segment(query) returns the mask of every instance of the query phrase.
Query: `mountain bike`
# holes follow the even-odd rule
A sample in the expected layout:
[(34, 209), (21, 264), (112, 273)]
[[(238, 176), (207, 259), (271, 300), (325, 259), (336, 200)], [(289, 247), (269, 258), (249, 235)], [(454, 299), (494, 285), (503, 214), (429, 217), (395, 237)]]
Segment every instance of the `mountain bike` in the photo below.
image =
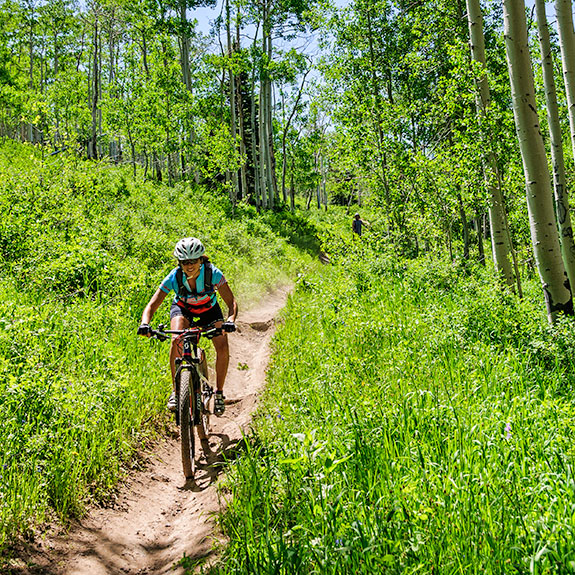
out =
[(175, 390), (176, 394), (176, 423), (180, 428), (180, 436), (182, 463), (184, 474), (187, 479), (193, 478), (196, 470), (195, 453), (196, 440), (194, 427), (200, 440), (207, 439), (210, 430), (209, 423), (211, 413), (210, 404), (214, 391), (208, 380), (207, 370), (205, 366), (205, 351), (198, 345), (202, 336), (209, 339), (221, 335), (224, 331), (230, 332), (235, 330), (235, 325), (231, 323), (225, 323), (217, 329), (214, 324), (204, 327), (194, 327), (184, 330), (166, 330), (164, 325), (159, 325), (157, 330), (150, 330), (151, 337), (163, 341), (176, 334), (181, 341), (183, 353), (181, 357), (176, 358)]

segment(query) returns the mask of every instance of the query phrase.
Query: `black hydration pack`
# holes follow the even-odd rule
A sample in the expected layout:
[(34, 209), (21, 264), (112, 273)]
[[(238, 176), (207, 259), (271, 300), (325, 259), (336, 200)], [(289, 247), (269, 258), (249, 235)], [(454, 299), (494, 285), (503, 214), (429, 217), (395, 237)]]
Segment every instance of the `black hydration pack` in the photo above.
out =
[[(203, 313), (211, 308), (211, 297), (208, 305), (203, 304), (195, 305), (186, 303), (182, 298), (197, 297), (198, 295), (197, 289), (190, 291), (186, 286), (184, 282), (184, 273), (182, 268), (178, 267), (176, 274), (176, 280), (178, 288), (178, 301), (176, 302), (178, 306), (192, 313), (197, 314)], [(211, 296), (215, 291), (212, 281), (213, 271), (211, 262), (207, 262), (203, 264), (204, 268), (204, 290), (200, 293)]]

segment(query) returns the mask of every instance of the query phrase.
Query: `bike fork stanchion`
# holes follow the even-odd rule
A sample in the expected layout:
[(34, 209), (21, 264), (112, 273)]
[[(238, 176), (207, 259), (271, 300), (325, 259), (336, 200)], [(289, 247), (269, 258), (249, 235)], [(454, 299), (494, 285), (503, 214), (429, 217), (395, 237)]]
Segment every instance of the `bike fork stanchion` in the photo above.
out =
[(180, 419), (179, 415), (180, 411), (180, 388), (181, 372), (182, 368), (181, 363), (181, 359), (177, 358), (176, 361), (177, 371), (176, 371), (174, 384), (176, 397), (176, 408), (175, 415), (176, 425), (179, 426), (180, 424)]

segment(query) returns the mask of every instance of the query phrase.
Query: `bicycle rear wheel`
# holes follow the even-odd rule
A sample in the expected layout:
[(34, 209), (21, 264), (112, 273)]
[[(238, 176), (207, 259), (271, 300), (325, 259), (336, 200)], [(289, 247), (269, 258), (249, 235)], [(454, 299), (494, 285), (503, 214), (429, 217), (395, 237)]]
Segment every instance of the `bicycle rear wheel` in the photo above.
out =
[[(195, 438), (193, 421), (194, 405), (193, 381), (192, 371), (185, 369), (181, 372), (180, 379), (180, 393), (179, 410), (181, 451), (183, 470), (184, 474), (187, 479), (193, 478), (195, 473)], [(193, 374), (197, 377), (195, 370)]]

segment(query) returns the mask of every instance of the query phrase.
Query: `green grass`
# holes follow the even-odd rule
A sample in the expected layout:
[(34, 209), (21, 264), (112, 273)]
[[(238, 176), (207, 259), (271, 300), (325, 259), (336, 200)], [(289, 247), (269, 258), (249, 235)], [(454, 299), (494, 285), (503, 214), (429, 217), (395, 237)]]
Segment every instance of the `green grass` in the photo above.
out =
[[(232, 215), (226, 194), (207, 193), (181, 182), (173, 188), (131, 178), (129, 170), (58, 155), (42, 159), (39, 151), (31, 147), (7, 144), (0, 148), (0, 421), (0, 553), (27, 530), (56, 515), (61, 521), (81, 513), (89, 499), (105, 499), (119, 478), (128, 471), (137, 448), (163, 428), (165, 399), (170, 388), (167, 345), (135, 336), (145, 304), (174, 264), (172, 253), (175, 242), (183, 236), (196, 235), (203, 239), (213, 262), (224, 271), (244, 310), (266, 292), (287, 281), (311, 262), (310, 254), (301, 254), (290, 240), (289, 226), (280, 233), (269, 218), (244, 205)], [(153, 323), (168, 322), (168, 302), (158, 312)], [(292, 234), (296, 233), (302, 222), (293, 222)]]
[[(575, 326), (571, 319), (548, 328), (538, 283), (526, 277), (524, 301), (499, 291), (487, 270), (463, 268), (437, 257), (407, 261), (388, 242), (369, 213), (372, 229), (361, 241), (349, 232), (350, 217), (337, 210), (315, 215), (259, 214), (245, 205), (232, 212), (226, 198), (180, 182), (173, 188), (132, 179), (124, 169), (57, 156), (43, 159), (34, 148), (8, 144), (0, 149), (0, 440), (0, 549), (3, 553), (16, 538), (55, 514), (62, 520), (81, 513), (88, 499), (105, 497), (128, 468), (138, 446), (161, 429), (168, 382), (167, 346), (134, 336), (143, 307), (172, 264), (171, 251), (179, 237), (196, 234), (204, 240), (214, 263), (226, 273), (243, 309), (275, 285), (301, 274), (275, 340), (269, 386), (246, 449), (233, 464), (222, 495), (231, 499), (221, 524), (231, 540), (215, 573), (567, 573), (575, 570), (573, 450)], [(317, 269), (309, 264), (319, 247), (329, 253), (332, 265)], [(167, 320), (167, 304), (154, 320)]]
[(373, 252), (368, 242), (331, 241), (334, 265), (302, 279), (285, 312), (285, 320), (276, 337), (268, 389), (246, 453), (234, 463), (223, 493), (231, 501), (221, 523), (231, 541), (214, 573), (444, 573), (565, 573), (575, 571), (574, 457), (573, 350), (575, 323), (567, 319), (554, 328), (547, 327), (540, 288), (534, 280), (526, 280), (527, 297), (522, 301), (500, 292), (483, 270), (468, 272), (437, 259), (402, 262), (380, 246)]

